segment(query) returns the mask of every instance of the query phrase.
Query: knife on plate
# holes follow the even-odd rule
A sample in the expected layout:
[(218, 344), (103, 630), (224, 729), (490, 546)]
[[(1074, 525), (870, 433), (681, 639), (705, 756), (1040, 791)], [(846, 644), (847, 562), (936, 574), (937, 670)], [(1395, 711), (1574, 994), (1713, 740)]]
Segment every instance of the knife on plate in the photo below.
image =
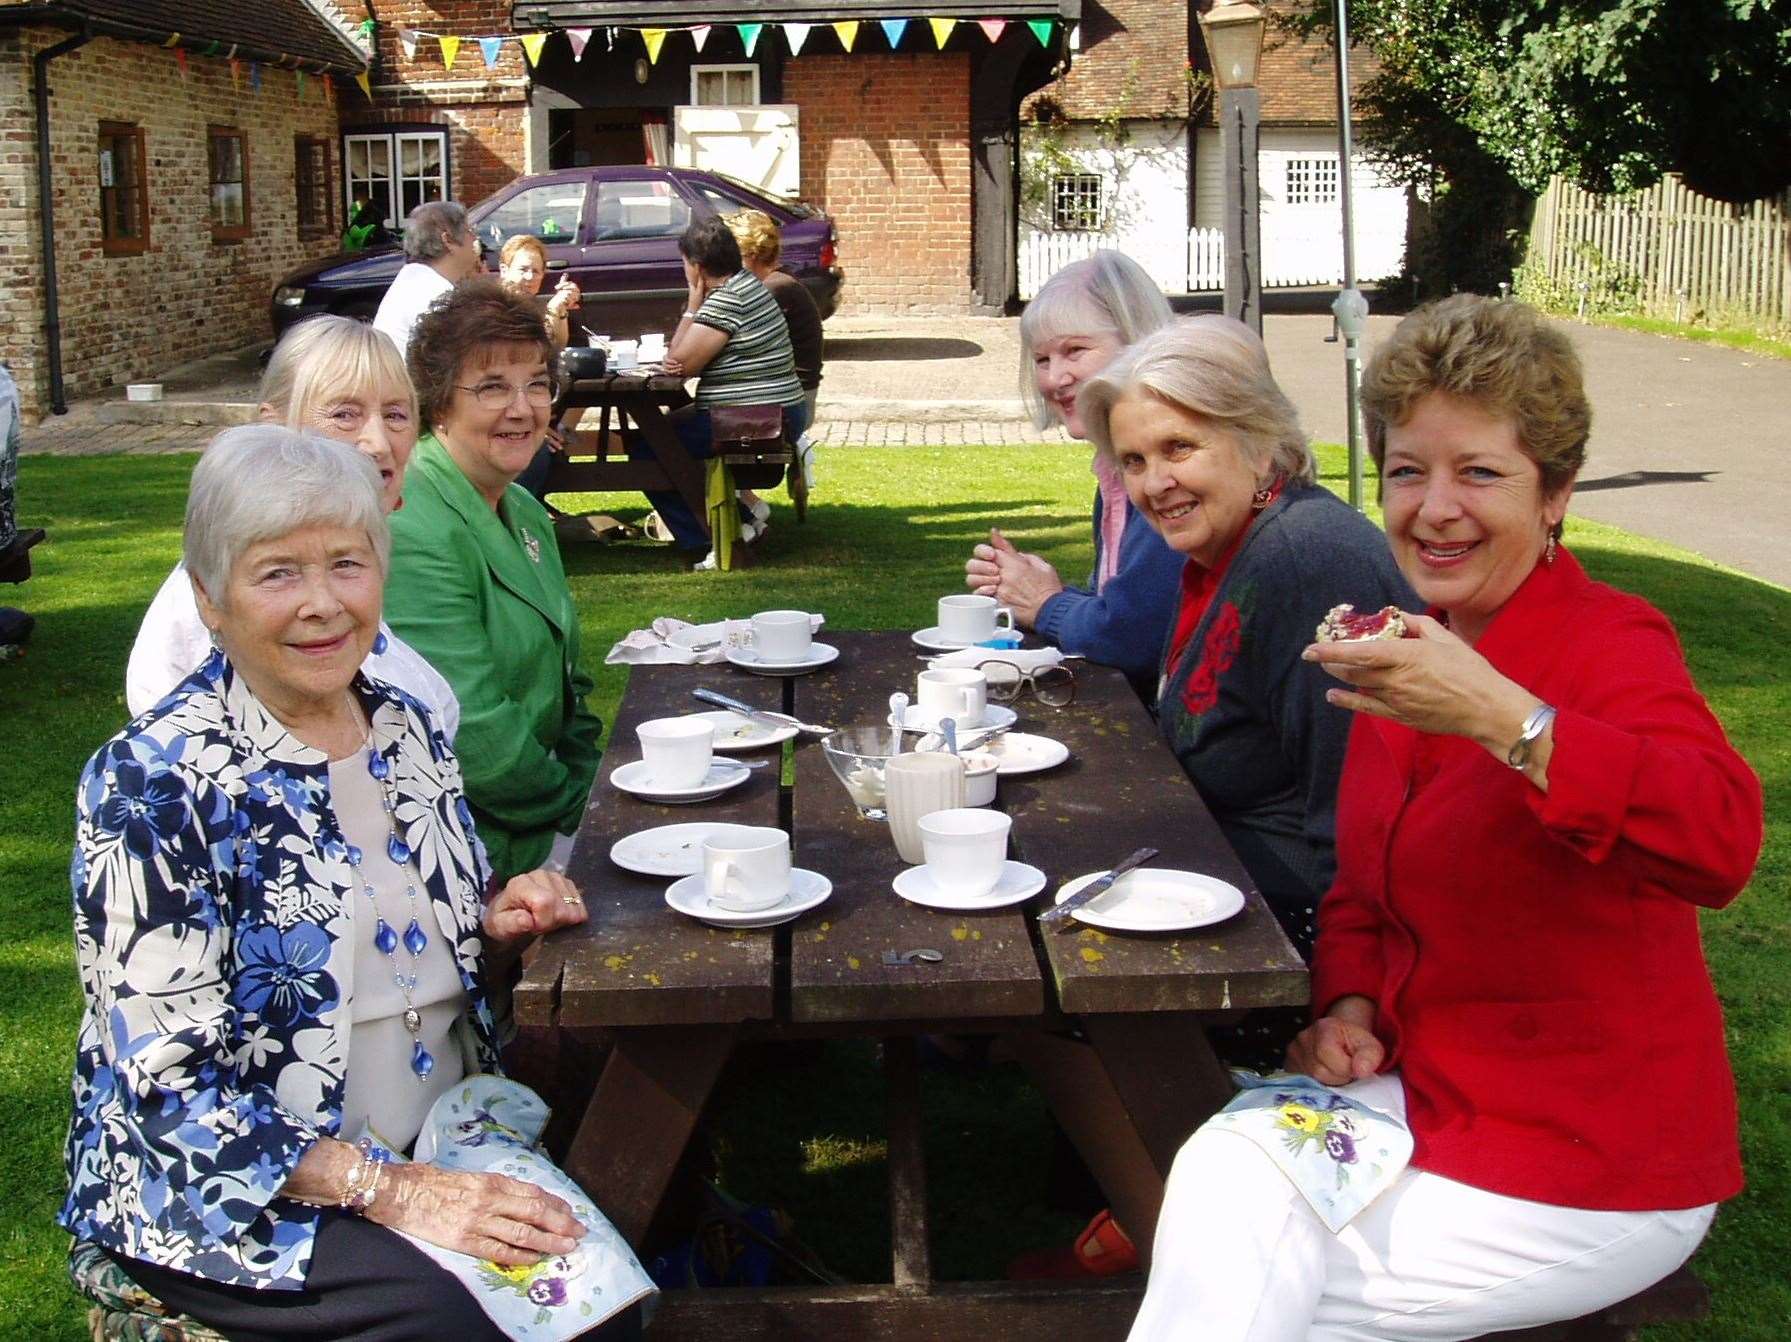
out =
[(704, 688), (696, 688), (692, 692), (697, 699), (741, 714), (753, 720), (780, 727), (795, 727), (800, 731), (823, 735), (833, 734), (834, 728), (806, 723), (787, 714), (758, 708), (716, 691)]
[(1038, 916), (1038, 922), (1043, 925), (1054, 925), (1063, 921), (1109, 890), (1118, 879), (1135, 868), (1157, 856), (1159, 851), (1152, 847), (1144, 847), (1135, 851), (1112, 869), (1100, 876), (1074, 895)]

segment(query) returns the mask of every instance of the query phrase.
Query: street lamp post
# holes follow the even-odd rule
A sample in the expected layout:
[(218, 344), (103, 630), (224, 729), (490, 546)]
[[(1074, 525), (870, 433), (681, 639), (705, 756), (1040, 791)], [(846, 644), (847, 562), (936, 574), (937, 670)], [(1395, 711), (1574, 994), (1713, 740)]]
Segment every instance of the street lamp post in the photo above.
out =
[(1260, 228), (1258, 172), (1260, 105), (1256, 86), (1266, 24), (1265, 10), (1247, 0), (1222, 0), (1199, 17), (1215, 80), (1220, 92), (1220, 144), (1225, 164), (1223, 229), (1225, 252), (1224, 312), (1250, 325), (1259, 335), (1262, 331)]

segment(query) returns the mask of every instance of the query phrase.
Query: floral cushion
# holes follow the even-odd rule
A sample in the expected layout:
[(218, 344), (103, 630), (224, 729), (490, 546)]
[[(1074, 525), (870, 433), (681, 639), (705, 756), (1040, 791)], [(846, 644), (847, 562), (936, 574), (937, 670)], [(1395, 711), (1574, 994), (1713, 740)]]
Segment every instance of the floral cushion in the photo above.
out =
[(75, 1239), (70, 1246), (68, 1261), (69, 1278), (76, 1291), (94, 1304), (87, 1314), (90, 1334), (94, 1342), (227, 1342), (223, 1335), (186, 1317), (169, 1313), (167, 1307), (132, 1279), (96, 1245)]

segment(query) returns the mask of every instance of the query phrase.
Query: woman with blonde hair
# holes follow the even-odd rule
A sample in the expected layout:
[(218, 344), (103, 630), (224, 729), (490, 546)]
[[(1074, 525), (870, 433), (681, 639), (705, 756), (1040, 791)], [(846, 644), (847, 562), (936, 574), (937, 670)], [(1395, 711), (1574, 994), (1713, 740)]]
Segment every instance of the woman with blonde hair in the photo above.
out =
[[(1097, 453), (1091, 466), (1097, 482), (1093, 508), (1095, 563), (1086, 586), (1067, 585), (1047, 560), (1019, 550), (996, 528), (966, 563), (966, 586), (1011, 608), (1018, 624), (1064, 650), (1122, 670), (1148, 702), (1174, 603), (1175, 585), (1183, 563), (1128, 501), (1124, 484), (1109, 458)], [(1131, 344), (1170, 321), (1172, 313), (1160, 290), (1139, 265), (1117, 251), (1103, 251), (1056, 271), (1028, 305), (1021, 319), (1021, 395), (1038, 429), (1062, 425), (1073, 438), (1087, 438), (1076, 400), (1080, 388)]]
[[(372, 461), (379, 474), (382, 500), (388, 513), (401, 508), (404, 475), (418, 436), (417, 399), (401, 355), (376, 329), (348, 317), (318, 316), (294, 326), (272, 353), (259, 389), (258, 419), (348, 443)], [(134, 717), (154, 706), (206, 660), (213, 647), (200, 615), (185, 564), (177, 564), (146, 612), (127, 665), (126, 702)], [(407, 692), (436, 714), (440, 728), (451, 742), (459, 725), (459, 705), (449, 685), (422, 656), (382, 625), (364, 669), (367, 674)]]

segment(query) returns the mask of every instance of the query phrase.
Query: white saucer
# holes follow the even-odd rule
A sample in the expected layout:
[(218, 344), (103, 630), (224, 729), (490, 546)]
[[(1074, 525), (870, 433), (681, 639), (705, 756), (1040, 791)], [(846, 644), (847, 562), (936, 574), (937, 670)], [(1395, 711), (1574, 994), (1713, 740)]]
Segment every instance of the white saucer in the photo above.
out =
[(812, 642), (809, 657), (799, 662), (767, 662), (752, 648), (729, 648), (725, 650), (726, 661), (746, 671), (764, 675), (794, 675), (814, 670), (829, 664), (839, 657), (838, 647), (818, 642)]
[[(959, 723), (959, 730), (964, 733), (1009, 726), (1017, 721), (1017, 714), (1012, 708), (998, 704), (986, 704), (983, 720), (972, 726)], [(939, 729), (939, 719), (924, 712), (918, 704), (910, 704), (904, 712), (902, 723), (903, 731), (921, 733), (937, 733)]]
[(796, 736), (799, 729), (792, 725), (775, 726), (752, 719), (731, 710), (724, 709), (687, 715), (694, 718), (711, 722), (715, 725), (714, 749), (719, 752), (735, 753), (752, 751), (780, 743)]
[(685, 804), (709, 800), (743, 783), (754, 771), (733, 760), (714, 759), (705, 778), (692, 787), (668, 788), (654, 783), (643, 759), (617, 768), (610, 776), (611, 784), (645, 800), (668, 804)]
[(966, 912), (994, 909), (1021, 902), (1037, 894), (1046, 884), (1045, 874), (1035, 867), (1013, 860), (1006, 860), (996, 886), (985, 895), (969, 898), (945, 892), (938, 887), (929, 868), (924, 865), (907, 868), (894, 879), (893, 888), (902, 898), (923, 906), (947, 911)]
[(990, 754), (997, 759), (997, 776), (1008, 776), (1034, 773), (1055, 767), (1069, 758), (1070, 751), (1062, 742), (1042, 735), (1009, 732), (980, 743), (973, 743), (973, 748)]
[(737, 912), (720, 908), (711, 903), (706, 892), (704, 878), (700, 873), (676, 881), (666, 890), (666, 902), (672, 909), (714, 926), (735, 929), (765, 928), (787, 922), (820, 905), (829, 897), (832, 887), (829, 878), (810, 870), (792, 867), (792, 888), (780, 902), (767, 908), (746, 912)]
[(959, 640), (946, 637), (938, 625), (912, 633), (911, 640), (914, 645), (929, 651), (950, 652), (976, 646), (974, 641)]
[(664, 877), (683, 877), (699, 872), (702, 866), (704, 841), (713, 835), (739, 827), (727, 822), (691, 822), (654, 827), (625, 836), (612, 845), (609, 856), (617, 866), (645, 875)]
[[(1224, 921), (1244, 909), (1245, 897), (1234, 885), (1193, 872), (1141, 867), (1121, 877), (1112, 888), (1072, 915), (1076, 921), (1106, 930), (1151, 932), (1188, 930)], [(1104, 873), (1096, 872), (1072, 880), (1059, 888), (1054, 903), (1061, 903)]]

